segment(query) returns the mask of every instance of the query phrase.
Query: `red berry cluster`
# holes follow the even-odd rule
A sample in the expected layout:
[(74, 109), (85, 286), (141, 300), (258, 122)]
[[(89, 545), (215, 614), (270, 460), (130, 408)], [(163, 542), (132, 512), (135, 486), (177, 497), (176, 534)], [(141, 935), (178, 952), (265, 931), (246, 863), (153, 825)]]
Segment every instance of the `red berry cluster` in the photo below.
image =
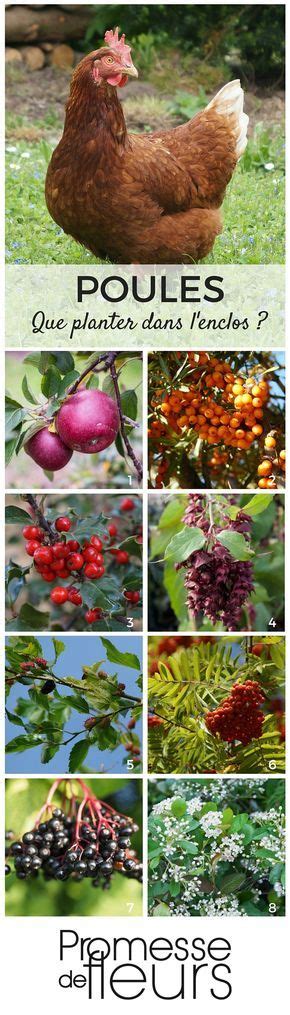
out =
[(20, 663), (20, 669), (24, 671), (30, 671), (37, 666), (38, 668), (45, 669), (47, 666), (47, 660), (41, 657), (37, 657), (33, 660), (29, 661)]
[(263, 703), (265, 697), (258, 682), (249, 680), (242, 684), (234, 684), (230, 694), (214, 711), (205, 714), (205, 724), (212, 734), (219, 734), (222, 740), (229, 742), (238, 740), (245, 746), (254, 738), (261, 737), (264, 718), (259, 706)]
[[(60, 606), (68, 602), (76, 606), (82, 606), (83, 601), (80, 589), (81, 583), (86, 579), (93, 581), (101, 579), (106, 572), (104, 553), (106, 551), (114, 556), (117, 565), (125, 565), (130, 561), (129, 553), (112, 545), (104, 546), (102, 541), (96, 533), (81, 544), (77, 539), (67, 539), (66, 535), (70, 530), (72, 524), (68, 516), (60, 516), (48, 528), (32, 525), (25, 526), (22, 531), (24, 537), (26, 541), (25, 548), (28, 555), (32, 557), (35, 569), (46, 583), (54, 583), (56, 579), (73, 579), (74, 583), (68, 586), (55, 585), (50, 594), (50, 599), (55, 605)], [(85, 617), (88, 624), (92, 624), (103, 618), (103, 610), (97, 607), (86, 610)], [(136, 605), (140, 599), (140, 591), (123, 590), (124, 599)], [(121, 511), (132, 511), (135, 507), (135, 502), (130, 498), (124, 498), (120, 506)], [(117, 526), (113, 523), (109, 523), (107, 540), (113, 542), (118, 533)]]
[(149, 715), (148, 718), (148, 728), (151, 728), (156, 727), (163, 724), (163, 719), (155, 715)]

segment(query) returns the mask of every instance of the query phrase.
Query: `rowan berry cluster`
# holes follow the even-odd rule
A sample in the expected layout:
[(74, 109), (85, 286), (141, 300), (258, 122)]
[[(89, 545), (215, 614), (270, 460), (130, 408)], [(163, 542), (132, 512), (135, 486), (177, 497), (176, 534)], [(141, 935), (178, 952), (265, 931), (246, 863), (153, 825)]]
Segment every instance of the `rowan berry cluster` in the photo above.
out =
[(238, 740), (245, 746), (253, 739), (261, 738), (264, 718), (259, 706), (264, 702), (265, 697), (258, 682), (249, 679), (243, 684), (234, 684), (228, 697), (222, 701), (218, 708), (206, 714), (205, 719), (206, 726), (212, 734), (219, 734), (221, 739), (229, 743)]
[[(126, 566), (131, 559), (127, 550), (113, 546), (119, 531), (113, 522), (109, 524), (103, 540), (95, 533), (80, 543), (78, 539), (67, 537), (73, 523), (68, 516), (61, 516), (49, 525), (43, 517), (43, 525), (25, 525), (22, 531), (27, 555), (33, 558), (33, 565), (43, 581), (54, 586), (50, 593), (50, 599), (57, 607), (69, 603), (80, 607), (84, 604), (80, 588), (85, 580), (98, 581), (105, 575), (110, 555), (114, 557), (117, 566)], [(86, 610), (85, 619), (89, 625), (104, 618), (104, 612), (99, 606)], [(140, 600), (140, 592), (124, 588), (123, 595), (127, 602), (137, 605)], [(136, 503), (130, 498), (124, 498), (120, 506), (122, 512), (132, 512)], [(72, 579), (71, 584), (64, 585), (56, 584), (60, 580)], [(139, 529), (136, 536), (138, 542), (142, 542), (142, 533)]]
[(158, 643), (153, 646), (149, 646), (149, 674), (152, 675), (158, 670), (158, 664), (161, 657), (166, 657), (166, 663), (170, 668), (170, 656), (174, 654), (180, 647), (188, 648), (193, 644), (199, 644), (202, 639), (197, 636), (193, 637), (189, 635), (180, 635), (176, 636), (166, 636), (158, 640)]
[(148, 728), (152, 728), (157, 727), (163, 724), (164, 720), (162, 718), (155, 715), (149, 715), (148, 718)]
[[(161, 388), (156, 391), (152, 401), (153, 414), (149, 425), (149, 438), (158, 445), (159, 458), (155, 486), (160, 489), (165, 483), (166, 472), (171, 467), (167, 449), (162, 450), (162, 442), (185, 436), (191, 433), (216, 448), (209, 463), (215, 471), (228, 463), (227, 448), (247, 451), (256, 440), (261, 441), (264, 431), (263, 418), (270, 391), (270, 384), (259, 367), (248, 375), (234, 372), (229, 363), (205, 352), (196, 353), (190, 352), (188, 358), (190, 370), (179, 386), (166, 382), (167, 394)], [(263, 459), (258, 469), (259, 487), (276, 489), (278, 473), (284, 471), (285, 452), (272, 454), (276, 449), (277, 431), (269, 431), (265, 436)]]
[[(109, 889), (114, 872), (142, 881), (142, 867), (131, 844), (131, 836), (138, 831), (138, 826), (131, 819), (120, 814), (107, 804), (99, 800), (85, 787), (84, 799), (79, 803), (73, 796), (69, 803), (68, 814), (61, 808), (53, 808), (47, 803), (41, 810), (47, 815), (46, 820), (38, 820), (33, 828), (22, 836), (22, 840), (14, 841), (6, 850), (6, 856), (13, 859), (17, 878), (23, 880), (36, 877), (41, 870), (46, 881), (51, 880), (64, 881), (70, 878), (74, 881), (80, 881), (84, 878), (90, 878), (94, 888)], [(12, 871), (8, 863), (6, 870), (7, 875)]]

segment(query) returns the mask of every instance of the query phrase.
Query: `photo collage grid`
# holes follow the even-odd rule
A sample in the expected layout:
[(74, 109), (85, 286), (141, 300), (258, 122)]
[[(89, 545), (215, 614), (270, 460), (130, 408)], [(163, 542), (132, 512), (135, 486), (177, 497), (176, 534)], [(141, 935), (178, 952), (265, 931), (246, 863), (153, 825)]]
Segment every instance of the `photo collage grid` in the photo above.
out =
[[(285, 423), (286, 373), (284, 348), (236, 349), (234, 338), (217, 351), (193, 333), (169, 352), (165, 339), (155, 338), (149, 351), (135, 347), (128, 332), (120, 348), (103, 349), (101, 339), (73, 345), (6, 347), (5, 642), (6, 912), (8, 916), (212, 917), (285, 915)], [(7, 265), (81, 265), (134, 265), (141, 278), (144, 265), (214, 264), (280, 264), (284, 263), (283, 5), (166, 5), (142, 7), (117, 6), (126, 38), (115, 27), (112, 5), (95, 5), (67, 5), (58, 29), (53, 22), (54, 6), (7, 6)], [(26, 42), (32, 7), (38, 7), (33, 42)], [(225, 6), (229, 8), (229, 30), (224, 42)], [(253, 44), (258, 55), (255, 80), (252, 74)], [(205, 28), (212, 44), (206, 50)]]

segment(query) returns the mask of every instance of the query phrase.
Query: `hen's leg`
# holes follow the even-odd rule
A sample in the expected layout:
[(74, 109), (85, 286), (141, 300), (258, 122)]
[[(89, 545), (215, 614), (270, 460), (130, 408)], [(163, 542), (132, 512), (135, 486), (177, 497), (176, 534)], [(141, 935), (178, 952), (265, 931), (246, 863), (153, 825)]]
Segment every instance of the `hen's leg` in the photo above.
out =
[(208, 209), (195, 208), (172, 216), (166, 215), (161, 217), (158, 223), (148, 232), (144, 232), (134, 253), (134, 261), (138, 259), (140, 263), (193, 263), (201, 260), (211, 251), (216, 237), (221, 232), (222, 226), (220, 211)]

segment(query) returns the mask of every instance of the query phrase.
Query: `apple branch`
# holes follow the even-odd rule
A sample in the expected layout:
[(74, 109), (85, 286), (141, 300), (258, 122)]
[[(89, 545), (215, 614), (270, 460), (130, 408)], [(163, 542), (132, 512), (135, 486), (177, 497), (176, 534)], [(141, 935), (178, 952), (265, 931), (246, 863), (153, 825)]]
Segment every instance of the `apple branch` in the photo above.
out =
[(108, 365), (113, 383), (117, 402), (120, 420), (120, 432), (129, 457), (133, 463), (140, 483), (142, 482), (143, 474), (142, 466), (133, 449), (126, 432), (125, 418), (122, 409), (121, 397), (119, 387), (117, 374), (115, 366), (115, 354), (108, 354), (111, 356), (110, 361), (108, 356)]
[(110, 372), (114, 388), (120, 421), (120, 431), (128, 456), (133, 463), (140, 483), (142, 482), (143, 475), (142, 466), (140, 461), (135, 454), (126, 432), (126, 427), (127, 417), (123, 414), (121, 398), (115, 362), (119, 354), (118, 352), (98, 354), (86, 367), (74, 383), (68, 389), (66, 394), (71, 395), (75, 393), (82, 382), (90, 373), (97, 373), (102, 363), (101, 369)]

